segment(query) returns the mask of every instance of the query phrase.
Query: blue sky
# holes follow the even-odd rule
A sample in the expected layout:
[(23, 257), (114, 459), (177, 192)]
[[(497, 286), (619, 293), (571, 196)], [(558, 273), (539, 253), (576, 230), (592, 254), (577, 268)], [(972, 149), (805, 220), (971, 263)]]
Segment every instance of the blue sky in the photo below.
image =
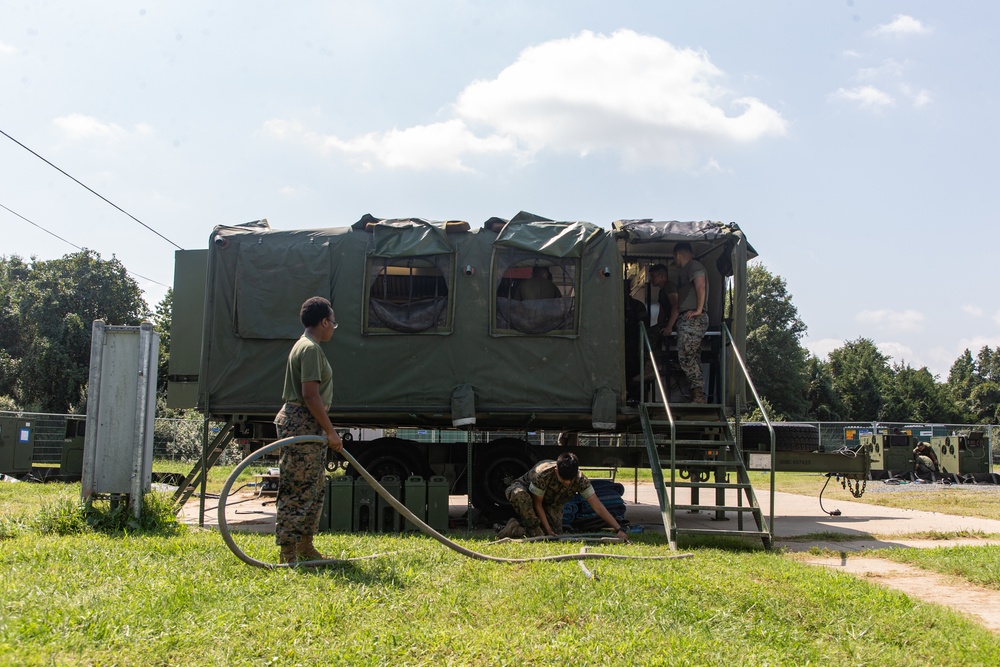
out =
[[(943, 379), (961, 350), (1000, 345), (1000, 308), (992, 275), (992, 234), (998, 197), (998, 7), (995, 3), (875, 2), (480, 2), (5, 2), (0, 32), (0, 128), (186, 249), (204, 247), (213, 226), (266, 218), (277, 228), (345, 226), (363, 215), (481, 221), (526, 210), (555, 219), (581, 219), (604, 225), (621, 218), (736, 221), (771, 271), (783, 276), (809, 332), (805, 344), (822, 357), (845, 341), (868, 336), (896, 361), (929, 368)], [(117, 257), (136, 274), (150, 304), (158, 302), (173, 279), (173, 247), (0, 135), (0, 203), (79, 246)], [(0, 254), (52, 259), (75, 249), (0, 208)]]

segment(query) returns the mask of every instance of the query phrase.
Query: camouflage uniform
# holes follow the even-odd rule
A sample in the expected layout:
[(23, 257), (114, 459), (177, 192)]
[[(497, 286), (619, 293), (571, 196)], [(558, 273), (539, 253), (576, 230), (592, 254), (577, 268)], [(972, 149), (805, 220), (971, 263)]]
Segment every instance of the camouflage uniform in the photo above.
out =
[[(707, 309), (709, 293), (706, 270), (702, 264), (693, 258), (680, 268), (677, 280), (679, 314), (676, 327), (678, 333), (677, 348), (679, 366), (687, 378), (692, 391), (704, 389), (704, 381), (701, 365), (701, 344), (709, 324)], [(702, 316), (688, 319), (687, 314), (698, 309), (697, 297), (694, 281), (699, 275), (706, 278)]]
[(304, 537), (317, 533), (324, 497), (326, 452), (327, 448), (325, 433), (306, 407), (286, 403), (276, 417), (274, 421), (279, 439), (299, 435), (323, 435), (323, 442), (298, 443), (282, 447), (279, 460), (280, 470), (280, 483), (276, 506), (276, 544), (281, 545), (295, 545)]
[(542, 508), (554, 533), (561, 533), (565, 503), (578, 493), (585, 499), (594, 494), (594, 489), (587, 477), (581, 474), (568, 485), (563, 485), (558, 478), (555, 461), (547, 460), (539, 463), (508, 487), (505, 494), (529, 536), (542, 535), (541, 522), (535, 511), (532, 496), (542, 497)]
[(678, 320), (676, 327), (678, 332), (677, 349), (679, 366), (687, 378), (691, 389), (704, 387), (704, 380), (701, 365), (701, 349), (702, 341), (709, 324), (709, 316), (704, 313), (699, 317), (688, 319), (682, 314)]

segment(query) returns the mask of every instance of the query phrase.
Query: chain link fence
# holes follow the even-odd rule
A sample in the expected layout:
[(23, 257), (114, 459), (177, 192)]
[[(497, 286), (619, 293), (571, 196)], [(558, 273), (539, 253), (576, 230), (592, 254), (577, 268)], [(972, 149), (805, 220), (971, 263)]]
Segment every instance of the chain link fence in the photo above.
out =
[[(820, 450), (835, 451), (845, 446), (857, 444), (861, 436), (869, 434), (907, 433), (921, 439), (950, 435), (964, 431), (976, 430), (984, 432), (994, 464), (1000, 464), (1000, 447), (993, 447), (993, 435), (1000, 427), (991, 425), (971, 424), (921, 424), (901, 422), (799, 422), (815, 425), (819, 432)], [(31, 421), (34, 434), (32, 462), (36, 464), (60, 464), (66, 438), (82, 435), (83, 431), (75, 426), (85, 416), (0, 411), (0, 417)], [(204, 422), (200, 415), (194, 414), (187, 418), (156, 418), (154, 422), (154, 447), (153, 454), (155, 458), (189, 462), (197, 460), (201, 456)], [(428, 442), (466, 442), (467, 432), (442, 429), (398, 429), (394, 435), (402, 438)], [(501, 437), (523, 438), (534, 444), (556, 445), (560, 434), (555, 431), (512, 431), (486, 433), (485, 441)], [(620, 435), (581, 434), (580, 444), (611, 446), (620, 443)], [(219, 462), (235, 465), (241, 458), (240, 448), (232, 443)], [(218, 431), (219, 425), (210, 424), (210, 438)], [(69, 421), (74, 423), (74, 428), (69, 428)]]

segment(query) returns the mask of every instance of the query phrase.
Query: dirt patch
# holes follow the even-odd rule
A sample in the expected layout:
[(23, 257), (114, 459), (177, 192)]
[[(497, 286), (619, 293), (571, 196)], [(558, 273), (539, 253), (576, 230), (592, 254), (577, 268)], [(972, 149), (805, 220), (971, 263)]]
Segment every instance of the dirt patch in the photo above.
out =
[(857, 557), (844, 552), (840, 557), (806, 558), (804, 562), (863, 577), (874, 583), (902, 591), (910, 597), (923, 601), (942, 605), (976, 619), (994, 633), (1000, 633), (1000, 605), (996, 604), (998, 591), (979, 587), (960, 578), (936, 573), (911, 566), (877, 558)]

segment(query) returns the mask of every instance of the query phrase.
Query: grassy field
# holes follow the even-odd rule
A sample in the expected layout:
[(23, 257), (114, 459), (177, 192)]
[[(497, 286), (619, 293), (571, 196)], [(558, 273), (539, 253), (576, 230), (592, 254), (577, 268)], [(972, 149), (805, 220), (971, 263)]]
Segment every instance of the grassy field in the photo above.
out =
[[(680, 560), (587, 562), (597, 578), (587, 578), (577, 563), (494, 564), (466, 559), (423, 537), (323, 535), (316, 539), (321, 550), (336, 557), (384, 553), (384, 557), (321, 570), (258, 570), (243, 565), (226, 548), (217, 533), (181, 527), (152, 533), (110, 534), (92, 531), (63, 536), (42, 534), (31, 517), (79, 495), (79, 485), (0, 485), (0, 509), (23, 518), (25, 527), (0, 544), (0, 665), (547, 665), (563, 662), (579, 665), (801, 665), (812, 664), (955, 665), (1000, 665), (1000, 638), (952, 612), (839, 573), (813, 568), (780, 554), (734, 543), (726, 549), (709, 542), (687, 544), (694, 557)], [(530, 556), (577, 551), (571, 544), (485, 544), (479, 539), (461, 539), (463, 545), (499, 556)], [(635, 544), (601, 548), (611, 552), (644, 556), (670, 553), (661, 536), (639, 535)], [(259, 559), (273, 560), (277, 552), (270, 535), (239, 535), (240, 546)], [(996, 570), (1000, 552), (984, 549), (974, 557), (955, 552), (954, 563), (967, 559), (976, 571)]]
[(913, 565), (945, 574), (957, 576), (980, 586), (1000, 590), (1000, 546), (973, 546), (945, 547), (930, 549), (894, 549), (877, 551), (872, 554), (884, 558)]

